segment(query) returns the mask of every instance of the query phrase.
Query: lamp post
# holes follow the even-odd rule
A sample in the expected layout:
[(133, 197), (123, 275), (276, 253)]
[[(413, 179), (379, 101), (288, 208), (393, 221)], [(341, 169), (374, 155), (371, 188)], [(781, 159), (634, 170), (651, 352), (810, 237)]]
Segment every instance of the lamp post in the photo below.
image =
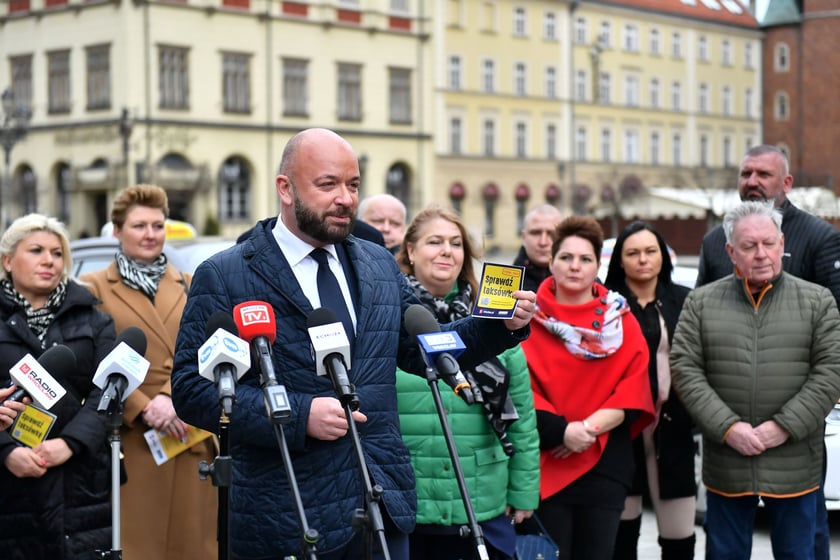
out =
[(133, 123), (127, 108), (122, 108), (119, 124), (119, 133), (122, 140), (122, 164), (124, 172), (124, 186), (129, 185), (129, 143), (133, 128)]
[(4, 152), (5, 174), (0, 190), (0, 221), (5, 228), (9, 222), (8, 203), (8, 195), (11, 188), (11, 153), (14, 146), (26, 136), (31, 113), (27, 108), (15, 105), (14, 95), (9, 89), (5, 89), (2, 94), (2, 116), (0, 130), (0, 139)]

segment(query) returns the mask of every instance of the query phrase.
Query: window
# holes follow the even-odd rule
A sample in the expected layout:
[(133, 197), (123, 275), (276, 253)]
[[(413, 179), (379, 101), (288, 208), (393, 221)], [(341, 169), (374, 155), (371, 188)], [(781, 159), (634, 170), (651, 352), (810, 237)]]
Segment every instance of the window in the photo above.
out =
[(545, 70), (545, 93), (546, 97), (551, 98), (557, 98), (556, 83), (556, 69), (552, 66), (548, 66)]
[(557, 40), (557, 35), (556, 16), (554, 12), (546, 12), (544, 18), (544, 38), (547, 40)]
[(9, 60), (12, 74), (12, 82), (11, 87), (15, 102), (21, 107), (31, 110), (32, 106), (32, 55), (11, 56)]
[(495, 143), (496, 139), (495, 126), (495, 122), (489, 118), (483, 121), (483, 152), (485, 156), (495, 156)]
[(626, 24), (624, 28), (624, 50), (630, 52), (638, 52), (639, 50), (638, 29), (636, 25), (630, 24)]
[(586, 150), (587, 142), (587, 133), (586, 128), (582, 127), (578, 127), (575, 133), (575, 153), (576, 159), (581, 161), (586, 160), (587, 156)]
[(652, 78), (650, 82), (650, 104), (651, 108), (660, 108), (660, 84), (658, 78)]
[(681, 137), (679, 133), (675, 133), (672, 138), (672, 164), (675, 166), (681, 166), (681, 152), (682, 148), (681, 143)]
[(526, 89), (526, 67), (524, 63), (516, 63), (514, 69), (514, 93), (518, 96), (525, 96), (527, 92)]
[(586, 85), (587, 79), (585, 70), (577, 70), (575, 78), (575, 100), (581, 102), (586, 101)]
[(698, 40), (698, 60), (702, 62), (707, 62), (709, 59), (708, 42), (706, 36), (700, 36)]
[(338, 63), (338, 81), (337, 94), (338, 120), (360, 121), (362, 117), (361, 112), (362, 100), (361, 83), (361, 65), (353, 63)]
[(723, 167), (731, 167), (733, 163), (732, 160), (732, 142), (731, 137), (725, 136), (723, 139)]
[(660, 165), (660, 136), (658, 132), (652, 132), (650, 140), (650, 156), (652, 165)]
[(732, 115), (732, 94), (730, 86), (724, 86), (722, 93), (722, 113), (727, 116)]
[(392, 11), (406, 13), (404, 12), (408, 12), (409, 8), (408, 4), (408, 0), (390, 0), (390, 7)]
[(790, 65), (790, 51), (789, 46), (785, 43), (777, 43), (774, 48), (774, 70), (777, 72), (788, 72)]
[(724, 39), (722, 43), (722, 64), (725, 66), (732, 66), (732, 59), (731, 44), (728, 39)]
[(601, 132), (601, 142), (600, 146), (601, 156), (601, 160), (605, 162), (610, 162), (611, 134), (611, 130), (608, 128), (603, 128)]
[(649, 42), (649, 46), (650, 54), (656, 56), (660, 55), (661, 48), (660, 43), (660, 32), (656, 27), (650, 30)]
[(681, 85), (679, 81), (674, 81), (672, 84), (672, 111), (681, 111)]
[(788, 120), (789, 116), (789, 101), (787, 93), (783, 92), (777, 92), (774, 97), (774, 118), (777, 120)]
[(308, 116), (308, 61), (303, 59), (291, 58), (283, 58), (282, 63), (283, 85), (283, 112), (284, 116)]
[(514, 9), (513, 22), (513, 35), (519, 37), (524, 37), (526, 34), (526, 10), (522, 7), (518, 7)]
[(586, 25), (586, 21), (583, 17), (578, 17), (575, 21), (574, 29), (575, 37), (575, 42), (579, 44), (585, 44), (587, 41)]
[(599, 94), (598, 101), (607, 105), (610, 101), (610, 74), (601, 72), (599, 75)]
[(250, 176), (247, 164), (239, 157), (230, 157), (223, 163), (220, 173), (219, 204), (220, 222), (248, 220), (250, 203)]
[(624, 136), (624, 161), (628, 163), (638, 163), (639, 159), (639, 144), (638, 131), (634, 130), (626, 130)]
[(86, 62), (87, 78), (86, 83), (87, 103), (86, 107), (88, 110), (109, 109), (111, 105), (110, 62), (110, 45), (98, 45), (86, 47)]
[(745, 44), (744, 53), (745, 67), (749, 69), (753, 69), (753, 46), (751, 42), (746, 42)]
[(682, 53), (681, 36), (679, 32), (673, 32), (671, 42), (671, 54), (673, 58), (680, 59), (682, 58)]
[(707, 84), (703, 83), (699, 85), (698, 94), (698, 111), (701, 113), (706, 113), (709, 111), (708, 88)]
[(485, 93), (493, 93), (495, 90), (495, 64), (493, 60), (485, 59), (482, 65), (482, 79), (481, 77), (482, 88)]
[(461, 56), (453, 55), (449, 57), (449, 88), (452, 90), (461, 90)]
[(159, 107), (166, 109), (187, 109), (189, 105), (188, 69), (188, 48), (165, 46), (159, 46)]
[(546, 127), (546, 158), (553, 160), (557, 159), (557, 127), (553, 124), (548, 124)]
[(496, 33), (498, 28), (497, 15), (497, 9), (496, 0), (488, 0), (482, 2), (480, 8), (480, 28), (482, 31)]
[(411, 74), (411, 70), (406, 68), (389, 68), (389, 104), (390, 123), (407, 124), (412, 122)]
[(450, 119), (449, 135), (450, 143), (450, 152), (453, 154), (462, 154), (462, 120), (458, 117), (454, 117)]
[(70, 50), (47, 52), (48, 64), (48, 109), (51, 114), (70, 112), (71, 108), (70, 65), (69, 67)]
[(598, 43), (601, 47), (605, 49), (610, 48), (611, 44), (611, 26), (609, 21), (602, 21), (601, 23), (599, 36), (598, 39)]
[(745, 91), (744, 100), (744, 106), (745, 116), (752, 117), (753, 93), (751, 88), (747, 88)]
[(223, 53), (223, 106), (225, 112), (240, 113), (250, 113), (250, 55), (241, 53)]
[(639, 106), (639, 80), (638, 76), (634, 74), (625, 76), (625, 104), (629, 107), (635, 107)]
[(700, 149), (699, 157), (701, 167), (706, 167), (709, 165), (708, 156), (708, 138), (705, 134), (701, 134), (699, 141), (699, 151)]
[(515, 153), (517, 157), (522, 158), (527, 157), (527, 125), (523, 122), (517, 122), (515, 126)]

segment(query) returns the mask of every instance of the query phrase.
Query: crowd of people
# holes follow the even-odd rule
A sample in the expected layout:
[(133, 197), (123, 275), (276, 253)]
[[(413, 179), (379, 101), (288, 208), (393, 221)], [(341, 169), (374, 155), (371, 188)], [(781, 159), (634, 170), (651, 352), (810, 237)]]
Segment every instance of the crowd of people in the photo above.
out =
[[(168, 203), (165, 191), (151, 184), (126, 187), (112, 201), (111, 218), (120, 247), (107, 268), (72, 279), (68, 235), (60, 221), (36, 213), (16, 219), (0, 238), (0, 375), (66, 345), (76, 363), (55, 365), (50, 372), (66, 393), (47, 411), (13, 385), (0, 390), (0, 545), (11, 560), (99, 558), (112, 547), (112, 433), (100, 407), (103, 391), (93, 380), (98, 366), (130, 326), (145, 332), (148, 373), (121, 405), (120, 546), (125, 559), (216, 559), (218, 532), (228, 531), (229, 558), (255, 560), (283, 558), (441, 560), (512, 560), (519, 536), (538, 527), (549, 535), (561, 560), (636, 559), (644, 497), (652, 502), (663, 560), (691, 560), (695, 555), (694, 432), (703, 436), (703, 481), (707, 488), (706, 558), (749, 560), (754, 511), (760, 497), (769, 513), (775, 559), (828, 559), (823, 419), (840, 395), (840, 315), (837, 308), (840, 232), (794, 207), (785, 197), (792, 184), (784, 154), (771, 146), (753, 147), (741, 162), (739, 189), (742, 200), (703, 241), (697, 289), (675, 285), (666, 239), (648, 222), (631, 222), (618, 235), (605, 279), (598, 277), (604, 234), (595, 218), (563, 215), (554, 205), (538, 205), (524, 216), (519, 253), (511, 264), (522, 269), (523, 285), (512, 292), (513, 311), (501, 320), (472, 315), (480, 290), (474, 266), (482, 253), (457, 212), (434, 204), (410, 218), (403, 202), (388, 194), (359, 199), (360, 173), (354, 148), (334, 131), (315, 128), (296, 133), (284, 147), (275, 184), (282, 209), (241, 235), (236, 245), (203, 262), (192, 276), (173, 267), (163, 252)], [(219, 411), (219, 387), (198, 372), (208, 321), (247, 302), (272, 308), (277, 330), (261, 350), (269, 352), (238, 379), (230, 419)], [(326, 375), (317, 375), (309, 321), (324, 306), (341, 307), (349, 361), (334, 354)], [(412, 333), (411, 308), (423, 308), (445, 334), (463, 342), (455, 370), (440, 367)], [(218, 454), (220, 416), (229, 422), (230, 494), (224, 505), (212, 484), (199, 479), (199, 466)], [(267, 418), (266, 378), (283, 385), (289, 415), (280, 421)], [(150, 430), (181, 444), (177, 453), (160, 464), (147, 443)], [(463, 376), (469, 391), (430, 390), (442, 376)], [(18, 426), (32, 417), (52, 424), (36, 438)], [(350, 406), (336, 391), (341, 383), (359, 405)], [(227, 528), (220, 525), (219, 506), (227, 505)]]

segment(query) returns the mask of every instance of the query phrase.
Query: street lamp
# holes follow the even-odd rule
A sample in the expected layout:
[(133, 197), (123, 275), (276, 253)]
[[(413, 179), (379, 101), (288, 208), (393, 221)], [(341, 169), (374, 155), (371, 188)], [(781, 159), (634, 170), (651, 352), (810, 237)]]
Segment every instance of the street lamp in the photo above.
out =
[(2, 94), (2, 115), (0, 131), (0, 139), (4, 151), (5, 173), (3, 182), (0, 186), (0, 219), (4, 228), (8, 223), (8, 210), (7, 206), (8, 192), (11, 188), (11, 167), (10, 158), (13, 147), (26, 136), (31, 113), (28, 109), (22, 106), (15, 106), (14, 94), (9, 89), (5, 89)]

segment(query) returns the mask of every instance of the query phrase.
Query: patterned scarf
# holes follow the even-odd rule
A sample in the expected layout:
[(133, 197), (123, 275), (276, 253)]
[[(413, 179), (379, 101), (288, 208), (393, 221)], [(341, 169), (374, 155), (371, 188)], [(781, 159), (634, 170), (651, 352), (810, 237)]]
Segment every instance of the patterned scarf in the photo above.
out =
[[(505, 453), (511, 457), (515, 450), (507, 435), (507, 427), (520, 417), (509, 395), (510, 373), (498, 358), (494, 357), (486, 361), (462, 372), (474, 390), (477, 402), (481, 403), (489, 423), (498, 437)], [(433, 313), (439, 322), (445, 323), (469, 316), (472, 305), (472, 290), (469, 284), (460, 284), (445, 298), (436, 298), (412, 275), (408, 275), (407, 279), (421, 303)]]
[(166, 256), (162, 253), (151, 263), (143, 263), (130, 258), (120, 250), (116, 255), (116, 265), (119, 273), (126, 285), (143, 293), (153, 302), (161, 279), (166, 269), (167, 261)]
[(68, 280), (61, 281), (48, 297), (43, 307), (37, 310), (33, 309), (30, 303), (16, 290), (7, 277), (0, 282), (4, 294), (19, 307), (23, 310), (30, 330), (35, 334), (41, 343), (41, 347), (45, 349), (45, 338), (48, 328), (54, 321), (57, 311), (65, 300)]
[(549, 316), (542, 310), (538, 308), (535, 313), (533, 319), (543, 326), (547, 331), (555, 336), (563, 342), (570, 353), (577, 357), (588, 360), (604, 358), (613, 354), (621, 347), (623, 340), (623, 324), (621, 316), (631, 311), (624, 297), (617, 292), (609, 291), (603, 301), (606, 307), (602, 328), (598, 330), (572, 325)]

